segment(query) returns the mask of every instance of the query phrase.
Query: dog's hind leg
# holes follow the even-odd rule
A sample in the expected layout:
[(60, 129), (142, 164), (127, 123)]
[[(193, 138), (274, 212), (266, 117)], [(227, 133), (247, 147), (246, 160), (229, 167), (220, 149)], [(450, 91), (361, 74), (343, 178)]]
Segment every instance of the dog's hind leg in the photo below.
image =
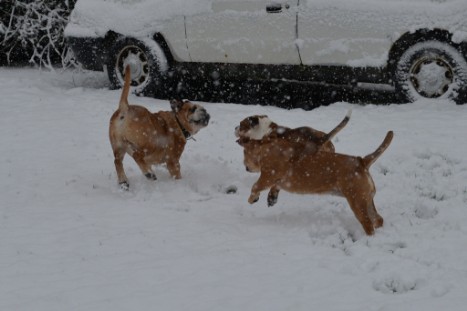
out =
[(384, 223), (384, 221), (382, 217), (377, 211), (375, 207), (374, 202), (372, 199), (369, 208), (369, 212), (372, 219), (373, 223), (375, 229), (382, 227)]
[(372, 200), (371, 199), (368, 201), (366, 197), (363, 196), (357, 192), (345, 195), (348, 202), (357, 219), (361, 224), (366, 234), (370, 236), (374, 234), (374, 225), (373, 220), (370, 214), (369, 210), (371, 207)]
[(152, 180), (157, 180), (156, 174), (153, 171), (151, 167), (144, 159), (144, 154), (138, 151), (135, 151), (132, 155), (132, 156), (142, 172), (145, 177)]
[(123, 167), (123, 159), (125, 155), (125, 151), (120, 150), (118, 149), (119, 150), (114, 150), (114, 162), (116, 169), (118, 180), (118, 182), (120, 186), (123, 190), (127, 190), (129, 189), (129, 185), (128, 180)]

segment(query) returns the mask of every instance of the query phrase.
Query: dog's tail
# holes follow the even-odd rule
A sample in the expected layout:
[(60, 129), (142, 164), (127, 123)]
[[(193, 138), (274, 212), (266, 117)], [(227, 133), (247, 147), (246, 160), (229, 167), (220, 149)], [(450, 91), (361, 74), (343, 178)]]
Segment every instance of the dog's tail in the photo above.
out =
[(131, 80), (130, 67), (128, 64), (125, 69), (124, 79), (125, 79), (119, 104), (119, 109), (120, 111), (124, 111), (128, 110), (129, 106), (128, 100), (128, 96), (130, 88)]
[(324, 135), (324, 136), (320, 138), (320, 143), (321, 145), (332, 139), (332, 138), (346, 126), (350, 119), (352, 111), (350, 108), (343, 120), (332, 130), (328, 133)]
[(368, 168), (378, 159), (387, 148), (390, 144), (393, 138), (393, 131), (389, 131), (386, 135), (385, 139), (383, 141), (379, 147), (372, 153), (364, 157), (362, 160), (365, 167)]

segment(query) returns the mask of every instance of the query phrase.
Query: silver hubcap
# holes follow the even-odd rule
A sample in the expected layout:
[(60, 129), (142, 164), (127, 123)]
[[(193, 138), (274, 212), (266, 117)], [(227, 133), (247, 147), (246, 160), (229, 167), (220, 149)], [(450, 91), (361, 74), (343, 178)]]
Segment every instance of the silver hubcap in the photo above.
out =
[(429, 98), (436, 98), (441, 96), (447, 92), (454, 79), (453, 70), (447, 61), (438, 56), (426, 56), (421, 58), (416, 62), (413, 65), (410, 70), (410, 81), (415, 90), (422, 96)]
[[(128, 65), (130, 66), (130, 69), (132, 81), (131, 85), (136, 87), (143, 85), (148, 81), (149, 75), (149, 67), (148, 60), (147, 56), (142, 49), (136, 46), (126, 46), (119, 54), (117, 60), (117, 67), (120, 73), (120, 77), (124, 78), (123, 77), (124, 68)], [(123, 78), (122, 80), (122, 86), (123, 84)]]

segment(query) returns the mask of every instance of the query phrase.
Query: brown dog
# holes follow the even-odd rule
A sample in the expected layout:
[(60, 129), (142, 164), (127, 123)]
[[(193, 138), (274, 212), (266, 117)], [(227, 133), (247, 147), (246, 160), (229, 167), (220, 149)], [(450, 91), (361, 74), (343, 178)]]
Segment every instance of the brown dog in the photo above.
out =
[(114, 155), (118, 181), (122, 188), (127, 190), (129, 186), (128, 180), (123, 168), (123, 159), (126, 153), (133, 157), (143, 173), (147, 178), (157, 180), (156, 176), (150, 165), (166, 163), (168, 171), (173, 178), (177, 179), (181, 178), (179, 161), (187, 140), (201, 129), (208, 125), (210, 116), (202, 106), (194, 104), (186, 100), (170, 100), (172, 111), (161, 111), (157, 113), (152, 113), (142, 106), (130, 105), (127, 99), (131, 82), (129, 65), (125, 70), (125, 81), (118, 109), (114, 113), (110, 119), (109, 136)]
[(391, 130), (376, 151), (364, 157), (358, 157), (321, 151), (309, 153), (297, 152), (294, 147), (298, 144), (287, 140), (271, 140), (265, 143), (256, 140), (252, 140), (243, 144), (244, 149), (259, 149), (259, 152), (245, 152), (245, 156), (258, 157), (254, 159), (245, 159), (245, 162), (258, 163), (261, 173), (260, 177), (253, 186), (248, 200), (250, 204), (255, 203), (259, 198), (261, 190), (271, 189), (268, 195), (268, 205), (272, 207), (277, 201), (278, 193), (280, 189), (293, 193), (306, 194), (330, 194), (344, 196), (347, 200), (356, 217), (363, 227), (367, 235), (373, 235), (375, 229), (383, 226), (383, 219), (376, 211), (373, 200), (376, 191), (374, 183), (369, 172), (369, 168), (388, 147), (394, 135)]
[[(350, 109), (344, 119), (332, 130), (328, 134), (309, 127), (299, 127), (293, 129), (278, 125), (270, 120), (266, 115), (258, 115), (247, 117), (240, 122), (240, 125), (235, 128), (235, 134), (238, 138), (237, 142), (242, 146), (251, 140), (253, 145), (257, 145), (264, 144), (273, 140), (285, 140), (295, 142), (294, 149), (294, 154), (309, 153), (314, 153), (319, 150), (327, 152), (334, 152), (335, 148), (331, 140), (338, 132), (344, 128), (350, 119), (351, 113)], [(248, 172), (260, 172), (259, 163), (255, 162), (259, 157), (260, 148), (253, 148), (244, 148), (244, 163), (245, 167)]]

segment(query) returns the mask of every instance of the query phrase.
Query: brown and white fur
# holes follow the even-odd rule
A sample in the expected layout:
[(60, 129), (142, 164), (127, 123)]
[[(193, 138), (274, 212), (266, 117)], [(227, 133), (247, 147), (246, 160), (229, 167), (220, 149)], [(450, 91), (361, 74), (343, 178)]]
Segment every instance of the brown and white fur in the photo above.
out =
[(188, 138), (194, 135), (201, 129), (208, 125), (210, 116), (202, 106), (192, 103), (187, 100), (170, 100), (171, 111), (160, 111), (156, 113), (152, 113), (144, 107), (135, 105), (129, 105), (128, 100), (131, 79), (129, 65), (125, 69), (125, 81), (120, 100), (118, 110), (115, 111), (110, 120), (109, 133), (110, 141), (113, 151), (115, 165), (119, 183), (124, 190), (129, 188), (128, 178), (125, 174), (122, 161), (127, 153), (135, 160), (144, 175), (149, 179), (157, 180), (156, 176), (151, 167), (154, 164), (161, 164), (165, 163), (171, 176), (176, 179), (181, 179), (180, 165), (179, 161)]
[[(335, 152), (335, 148), (331, 140), (336, 134), (346, 126), (350, 119), (351, 113), (350, 109), (347, 114), (341, 122), (333, 129), (328, 133), (323, 132), (309, 127), (300, 127), (292, 129), (287, 127), (276, 124), (265, 115), (256, 115), (245, 118), (240, 123), (235, 129), (235, 134), (238, 139), (237, 142), (241, 145), (251, 140), (256, 141), (256, 144), (265, 144), (272, 140), (285, 140), (297, 143), (295, 146), (295, 155), (301, 152), (308, 153), (314, 153), (319, 150), (327, 152)], [(259, 152), (259, 148), (244, 148), (244, 164), (247, 171), (252, 172), (260, 172), (259, 164), (253, 160), (259, 158), (253, 154)], [(252, 153), (251, 157), (248, 153)]]
[(253, 156), (258, 158), (252, 159), (245, 159), (245, 161), (259, 163), (261, 174), (258, 180), (253, 186), (248, 200), (250, 204), (255, 203), (259, 198), (261, 191), (270, 189), (268, 196), (268, 206), (276, 204), (279, 190), (282, 189), (288, 192), (302, 194), (331, 194), (345, 197), (356, 217), (363, 227), (367, 235), (373, 235), (375, 229), (383, 226), (383, 219), (376, 210), (373, 199), (376, 192), (376, 188), (369, 172), (369, 168), (388, 147), (393, 137), (393, 132), (389, 131), (381, 145), (372, 153), (364, 157), (359, 157), (335, 153), (320, 151), (313, 153), (297, 153), (296, 149), (297, 143), (286, 140), (271, 140), (265, 144), (255, 140), (251, 140), (243, 144), (244, 149), (259, 149), (259, 152), (246, 152), (245, 156)]

